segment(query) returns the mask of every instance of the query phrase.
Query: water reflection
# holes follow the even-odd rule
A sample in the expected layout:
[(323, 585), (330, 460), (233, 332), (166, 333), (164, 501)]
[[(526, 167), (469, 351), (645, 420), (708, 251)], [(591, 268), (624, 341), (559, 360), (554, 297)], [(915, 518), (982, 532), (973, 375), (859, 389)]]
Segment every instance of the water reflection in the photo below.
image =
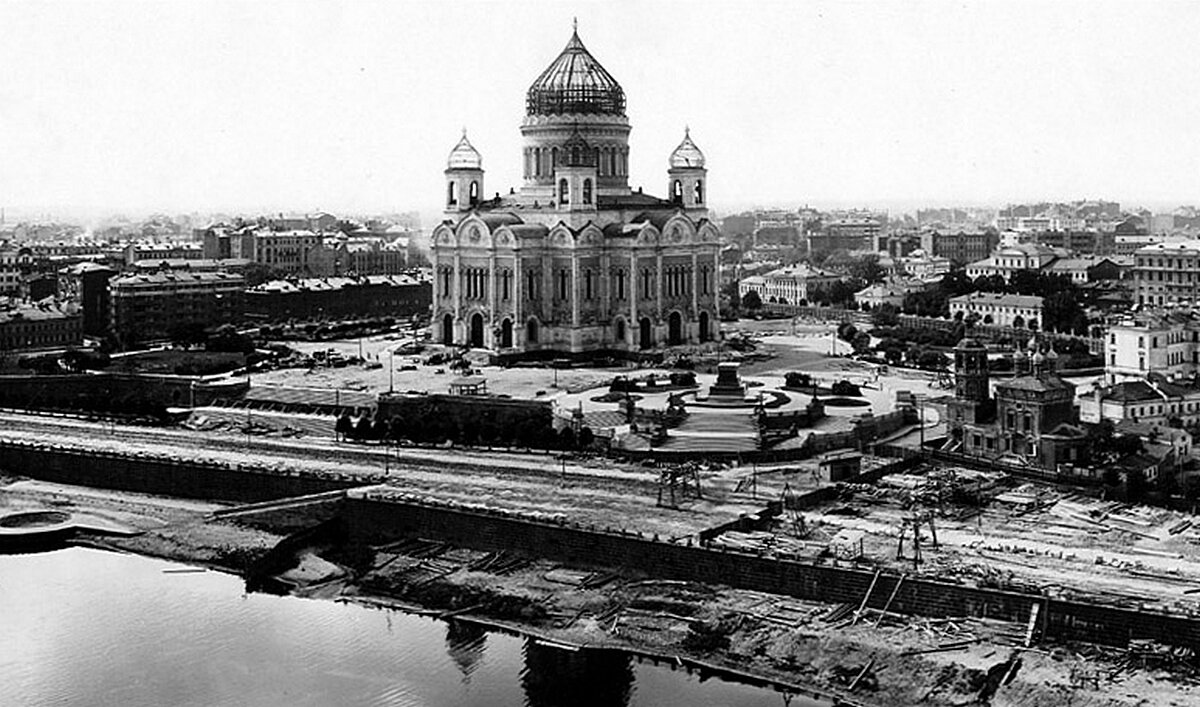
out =
[(528, 707), (626, 707), (632, 692), (634, 677), (631, 656), (614, 651), (582, 650), (566, 650), (546, 645), (534, 639), (526, 639), (523, 648), (525, 665), (521, 677)]
[(482, 660), (486, 647), (487, 632), (477, 624), (451, 619), (447, 622), (446, 639), (447, 654), (460, 670), (463, 676), (463, 683), (470, 682), (470, 677)]
[(325, 601), (245, 593), (240, 579), (215, 572), (178, 572), (179, 564), (71, 547), (42, 555), (0, 555), (0, 704), (141, 707), (307, 706), (544, 707), (551, 705), (592, 705), (608, 707), (670, 707), (699, 704), (762, 707), (781, 705), (780, 696), (768, 690), (689, 675), (658, 666), (633, 663), (627, 655), (615, 652), (567, 651), (499, 633), (487, 633), (466, 622), (446, 623), (393, 611)]

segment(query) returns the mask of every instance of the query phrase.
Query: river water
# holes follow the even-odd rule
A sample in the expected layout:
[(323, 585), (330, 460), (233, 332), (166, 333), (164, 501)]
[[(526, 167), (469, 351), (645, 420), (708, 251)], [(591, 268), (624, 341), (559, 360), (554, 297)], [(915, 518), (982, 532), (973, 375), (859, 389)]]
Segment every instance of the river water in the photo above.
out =
[[(285, 596), (246, 593), (240, 578), (215, 572), (179, 572), (180, 564), (77, 547), (39, 554), (0, 556), (0, 703), (8, 706), (72, 705), (138, 707), (198, 706), (367, 706), (492, 707), (725, 705), (747, 707), (787, 705), (783, 695), (767, 689), (696, 676), (613, 652), (565, 651), (527, 639), (383, 609)], [(789, 702), (794, 707), (816, 704), (798, 697)]]

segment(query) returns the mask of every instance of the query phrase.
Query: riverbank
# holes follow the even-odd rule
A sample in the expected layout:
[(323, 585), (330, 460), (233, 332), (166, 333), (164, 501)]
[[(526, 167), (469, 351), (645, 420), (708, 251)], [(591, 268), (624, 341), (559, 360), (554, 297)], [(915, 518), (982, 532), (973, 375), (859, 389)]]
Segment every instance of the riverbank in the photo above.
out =
[[(1194, 684), (1144, 658), (1145, 668), (1131, 663), (1126, 654), (1078, 646), (1017, 648), (1024, 626), (967, 619), (925, 620), (867, 611), (855, 620), (857, 608), (803, 601), (775, 595), (624, 574), (584, 571), (518, 556), (409, 542), (380, 547), (323, 547), (318, 554), (348, 569), (351, 580), (315, 575), (297, 593), (324, 598), (422, 608), (425, 613), (522, 632), (559, 645), (627, 650), (685, 666), (720, 668), (759, 677), (796, 693), (836, 695), (863, 705), (919, 704), (1062, 705), (1194, 704), (1200, 695)], [(0, 509), (56, 507), (104, 518), (143, 531), (131, 538), (81, 538), (86, 544), (242, 573), (285, 536), (235, 520), (214, 520), (219, 504), (67, 486), (10, 478), (0, 481)]]

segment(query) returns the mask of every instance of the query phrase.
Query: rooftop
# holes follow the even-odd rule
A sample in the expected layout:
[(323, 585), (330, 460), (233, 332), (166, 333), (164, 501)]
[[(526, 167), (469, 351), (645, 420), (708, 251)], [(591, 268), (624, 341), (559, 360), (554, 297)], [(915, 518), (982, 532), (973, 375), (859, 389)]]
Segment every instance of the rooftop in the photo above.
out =
[(961, 303), (966, 305), (985, 304), (1001, 306), (1032, 308), (1041, 308), (1043, 304), (1043, 297), (1035, 296), (981, 292), (975, 292), (951, 298), (950, 303)]
[(527, 115), (595, 114), (625, 116), (625, 95), (620, 85), (588, 51), (579, 38), (578, 32), (574, 31), (568, 43), (556, 59), (540, 74), (527, 91)]

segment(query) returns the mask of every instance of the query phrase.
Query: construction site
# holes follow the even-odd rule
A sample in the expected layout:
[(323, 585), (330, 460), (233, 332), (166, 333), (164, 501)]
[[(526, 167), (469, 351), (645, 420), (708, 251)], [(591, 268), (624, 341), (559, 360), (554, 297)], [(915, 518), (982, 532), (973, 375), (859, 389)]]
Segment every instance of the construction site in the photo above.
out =
[[(249, 390), (273, 407), (204, 407), (179, 426), (154, 428), (71, 416), (0, 412), (0, 469), (6, 476), (0, 503), (17, 512), (50, 507), (129, 530), (120, 537), (79, 535), (76, 542), (219, 567), (246, 576), (248, 588), (390, 606), (531, 636), (575, 650), (623, 649), (682, 668), (760, 681), (819, 704), (898, 704), (1091, 705), (1194, 704), (1200, 697), (1195, 651), (1200, 645), (1200, 526), (1190, 513), (1105, 500), (1100, 486), (1055, 484), (1031, 465), (956, 463), (941, 454), (948, 406), (935, 400), (937, 384), (908, 374), (870, 378), (861, 363), (820, 357), (816, 384), (799, 391), (782, 375), (795, 363), (743, 362), (744, 375), (727, 366), (714, 377), (701, 375), (683, 402), (684, 420), (641, 454), (566, 454), (542, 450), (338, 440), (329, 412), (298, 413)], [(581, 417), (601, 428), (606, 418), (617, 436), (647, 434), (619, 411), (623, 396), (606, 397), (591, 384), (557, 394), (559, 425)], [(788, 398), (781, 409), (807, 415), (847, 376), (862, 388), (860, 410), (836, 408), (776, 438), (763, 423), (763, 400)], [(652, 410), (678, 404), (678, 391), (639, 391), (641, 405)], [(764, 434), (789, 451), (782, 461), (758, 454)], [(332, 404), (370, 408), (370, 396), (342, 391)], [(927, 399), (913, 411), (912, 389)]]

